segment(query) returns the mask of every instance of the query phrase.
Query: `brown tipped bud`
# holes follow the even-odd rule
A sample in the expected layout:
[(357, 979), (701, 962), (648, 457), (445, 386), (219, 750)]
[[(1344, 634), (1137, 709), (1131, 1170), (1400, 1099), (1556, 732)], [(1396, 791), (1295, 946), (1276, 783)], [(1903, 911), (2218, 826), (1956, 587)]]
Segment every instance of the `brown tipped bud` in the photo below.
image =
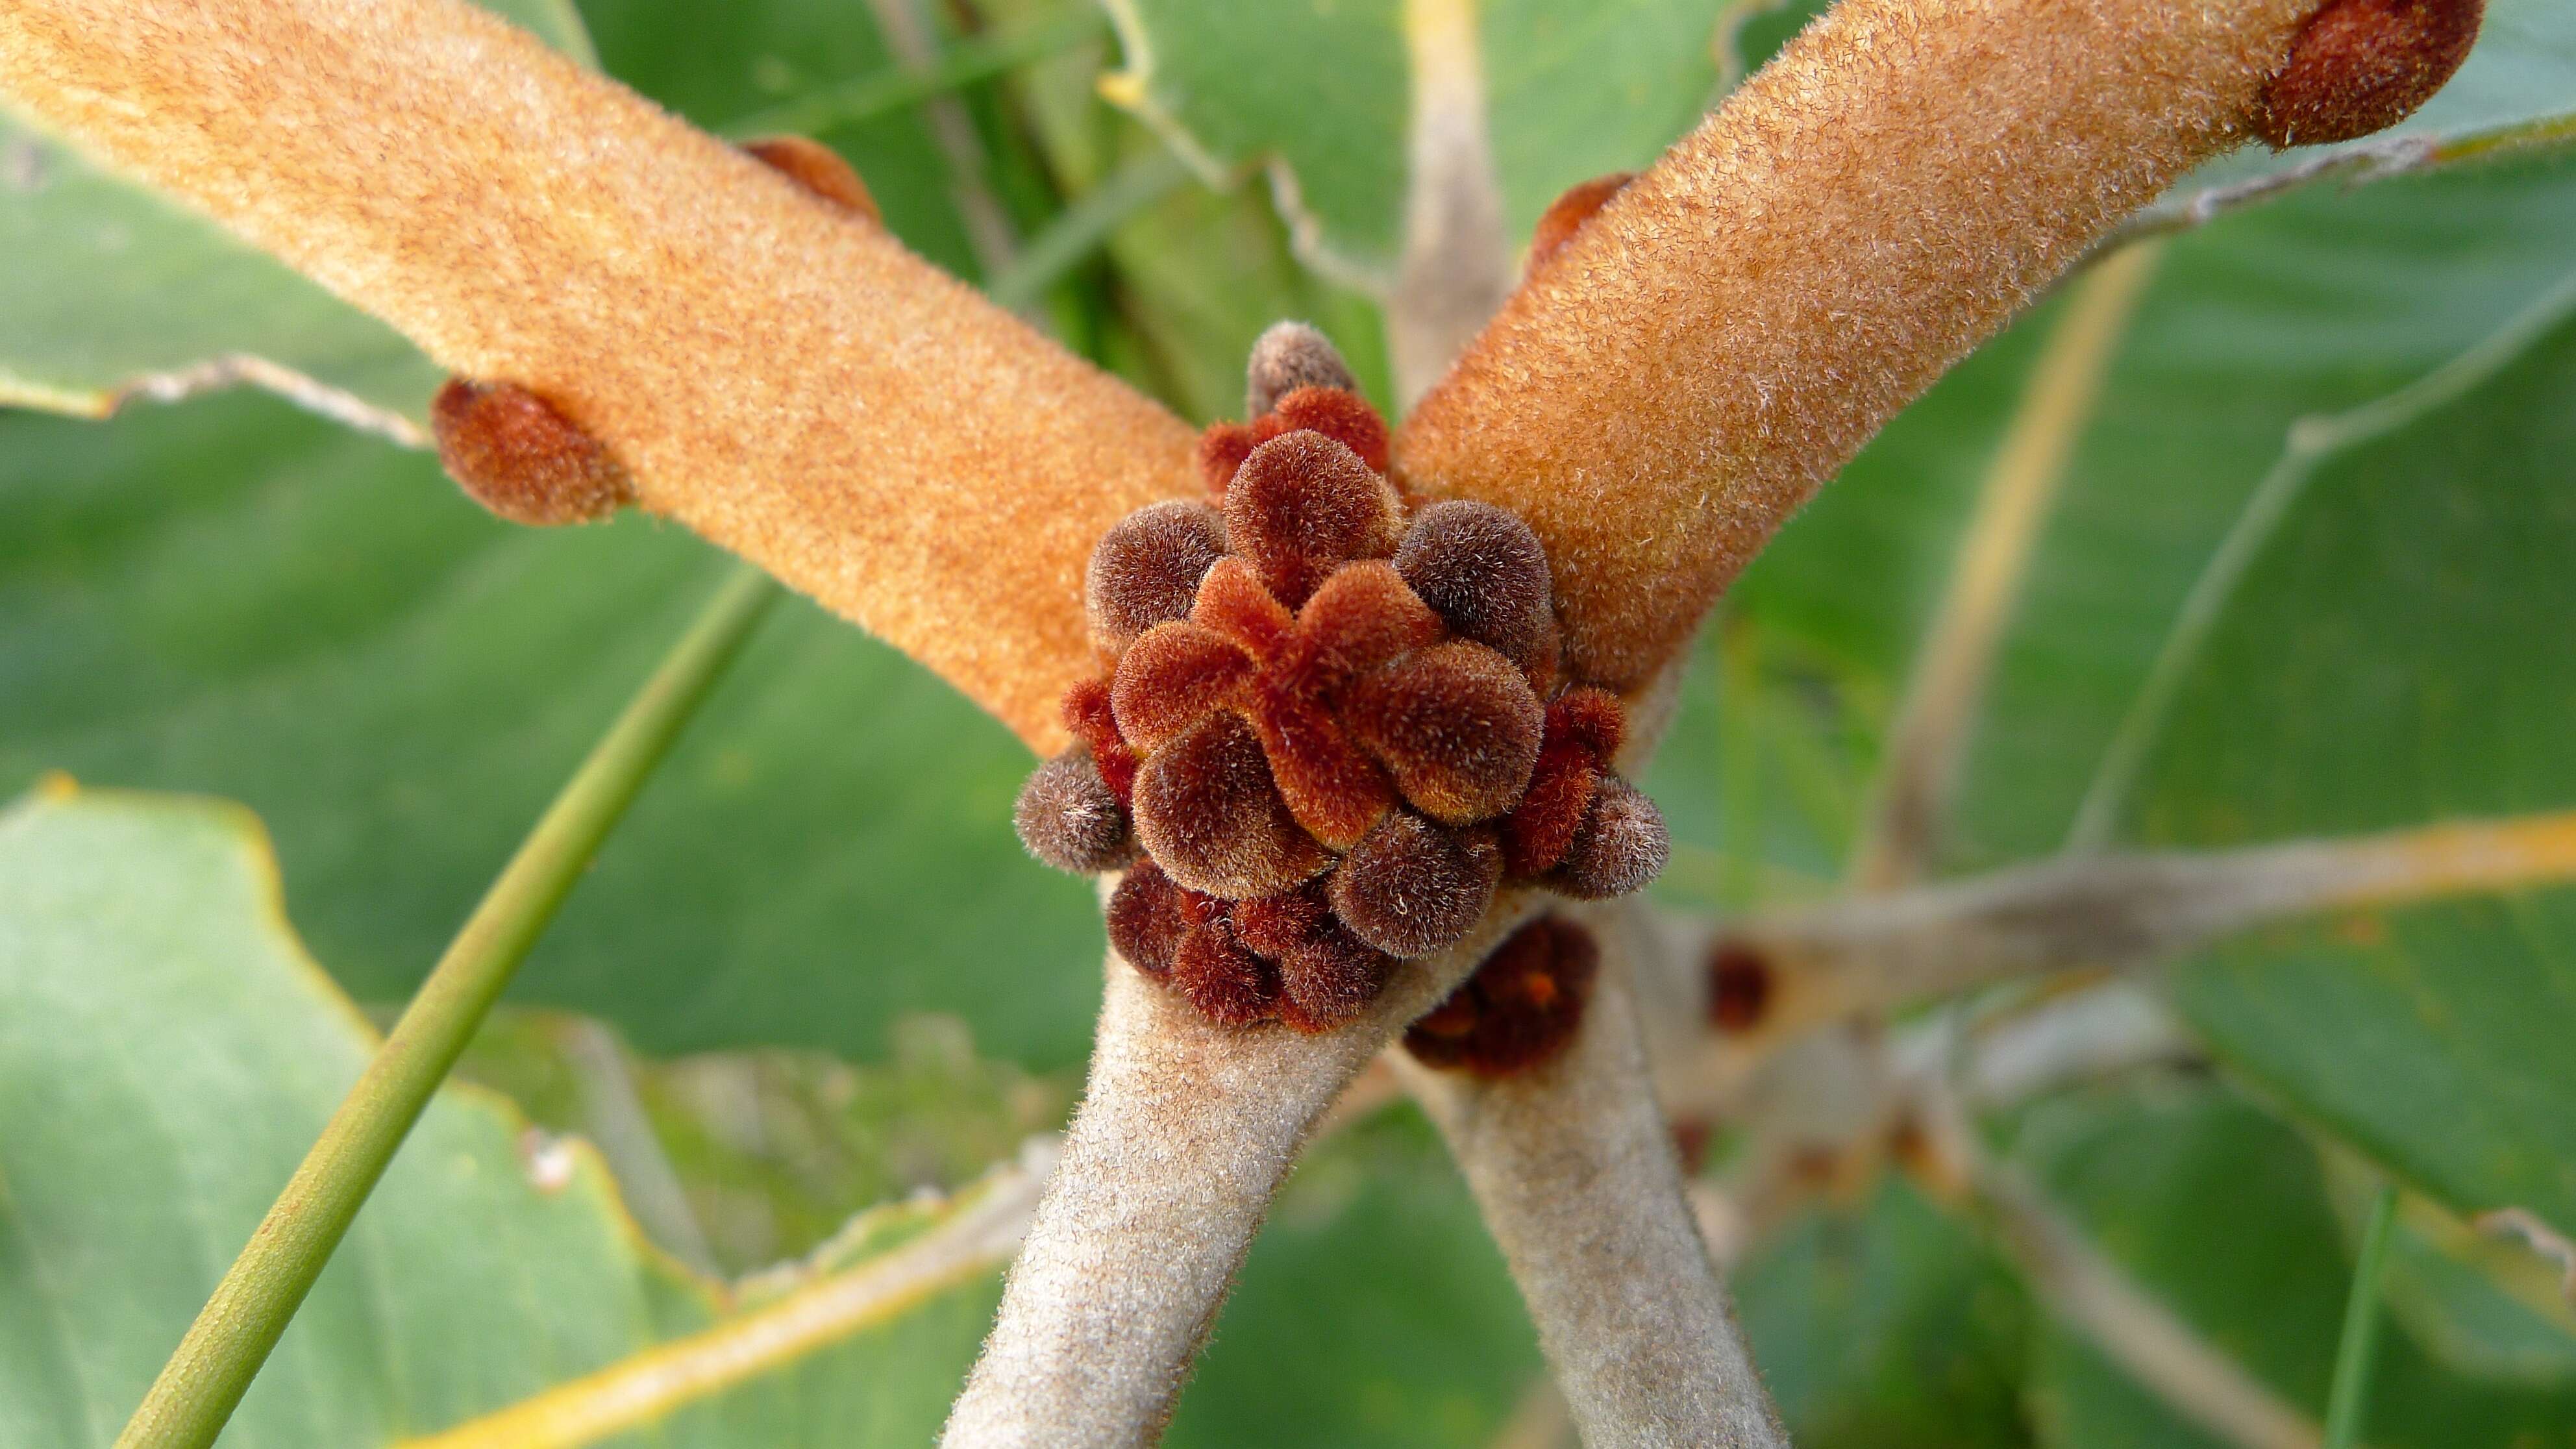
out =
[(2340, 142), (2372, 134), (2408, 117), (2444, 85), (2465, 60), (2480, 30), (2485, 0), (2330, 0), (2309, 19), (2293, 43), (2287, 64), (2274, 75), (2255, 107), (2254, 129), (2274, 149)]
[(1219, 713), (1147, 758), (1135, 776), (1132, 808), (1137, 835), (1156, 861), (1178, 884), (1230, 900), (1288, 891), (1329, 867), (1332, 857), (1297, 824), (1273, 783), (1270, 767), (1252, 729), (1232, 713)]
[(1711, 953), (1709, 964), (1709, 1015), (1712, 1026), (1723, 1033), (1740, 1034), (1756, 1029), (1767, 1014), (1774, 988), (1771, 966), (1761, 952), (1739, 941), (1722, 941)]
[(1538, 268), (1564, 246), (1604, 206), (1634, 179), (1636, 172), (1614, 172), (1571, 186), (1548, 207), (1536, 224), (1525, 264), (1525, 274)]
[(1436, 819), (1455, 825), (1491, 818), (1513, 808), (1530, 784), (1540, 745), (1545, 712), (1524, 675), (1511, 662), (1481, 644), (1455, 640), (1418, 653), (1362, 681), (1345, 703), (1345, 718), (1352, 732), (1386, 767), (1409, 802)]
[(1084, 570), (1086, 615), (1094, 642), (1107, 651), (1120, 651), (1155, 624), (1187, 617), (1205, 572), (1227, 551), (1222, 515), (1206, 504), (1175, 501), (1154, 504), (1127, 516), (1100, 538)]
[(1452, 500), (1431, 504), (1416, 515), (1395, 557), (1394, 566), (1415, 593), (1460, 635), (1490, 646), (1526, 669), (1550, 649), (1554, 627), (1549, 560), (1535, 535), (1516, 515), (1482, 501)]
[(1175, 884), (1148, 858), (1130, 869), (1113, 892), (1105, 914), (1109, 943), (1122, 959), (1149, 975), (1162, 976), (1171, 972), (1184, 938), (1207, 920), (1215, 902)]
[(1397, 541), (1397, 509), (1391, 488), (1348, 447), (1315, 431), (1296, 431), (1260, 445), (1244, 461), (1227, 490), (1225, 504), (1227, 536), (1235, 554), (1251, 563), (1271, 592), (1290, 609), (1304, 603), (1322, 581), (1346, 561), (1393, 555)]
[(1410, 813), (1392, 813), (1354, 847), (1331, 879), (1330, 897), (1339, 920), (1362, 942), (1397, 957), (1418, 957), (1452, 944), (1471, 930), (1492, 900), (1500, 875), (1500, 853), (1483, 834), (1449, 831)]
[(1200, 625), (1178, 620), (1160, 625), (1136, 641), (1119, 663), (1112, 688), (1113, 711), (1122, 736), (1137, 750), (1152, 752), (1217, 709), (1233, 703), (1253, 674), (1254, 662), (1231, 641)]
[(1173, 987), (1202, 1014), (1223, 1025), (1245, 1028), (1275, 1019), (1281, 989), (1278, 968), (1241, 945), (1222, 915), (1189, 932), (1179, 947), (1169, 979)]
[(603, 444), (528, 389), (511, 383), (484, 383), (457, 377), (443, 385), (431, 404), (431, 424), (441, 462), (450, 476), (484, 507), (509, 521), (540, 526), (596, 521), (634, 500), (631, 480)]
[(1334, 1029), (1353, 1020), (1379, 995), (1396, 964), (1392, 957), (1365, 945), (1339, 926), (1330, 926), (1309, 944), (1291, 949), (1278, 960), (1283, 994), (1277, 1009), (1281, 1020), (1295, 1030), (1311, 1033)]
[(1303, 322), (1281, 321), (1266, 329), (1253, 346), (1247, 366), (1246, 418), (1257, 418), (1272, 411), (1283, 397), (1299, 388), (1318, 387), (1358, 393), (1357, 381), (1334, 345), (1321, 331)]
[(1596, 787), (1590, 811), (1577, 831), (1551, 882), (1558, 891), (1578, 899), (1605, 899), (1641, 890), (1661, 873), (1669, 859), (1670, 838), (1660, 812), (1650, 799), (1616, 775), (1604, 775)]
[(1384, 475), (1389, 465), (1390, 432), (1384, 420), (1368, 402), (1356, 393), (1334, 388), (1300, 388), (1283, 397), (1263, 426), (1280, 434), (1302, 429), (1320, 433), (1350, 448), (1371, 471)]
[(818, 198), (874, 224), (882, 225), (882, 212), (859, 175), (837, 151), (808, 138), (791, 134), (757, 138), (743, 143), (741, 149)]
[(1324, 696), (1334, 696), (1353, 679), (1413, 651), (1436, 644), (1443, 636), (1443, 622), (1414, 592), (1388, 563), (1378, 560), (1366, 560), (1345, 566), (1328, 578), (1298, 613), (1295, 638), (1282, 658), (1281, 667), (1297, 677), (1305, 689)]
[(1598, 944), (1587, 930), (1561, 916), (1548, 915), (1519, 929), (1492, 953), (1446, 1002), (1415, 1023), (1405, 1037), (1406, 1050), (1428, 1065), (1465, 1070), (1482, 1077), (1499, 1078), (1530, 1070), (1559, 1054), (1576, 1036), (1598, 971)]
[(1043, 764), (1028, 778), (1015, 805), (1014, 822), (1021, 841), (1034, 857), (1062, 871), (1089, 874), (1115, 869), (1134, 857), (1134, 843), (1125, 811), (1099, 771), (1088, 748), (1078, 744)]

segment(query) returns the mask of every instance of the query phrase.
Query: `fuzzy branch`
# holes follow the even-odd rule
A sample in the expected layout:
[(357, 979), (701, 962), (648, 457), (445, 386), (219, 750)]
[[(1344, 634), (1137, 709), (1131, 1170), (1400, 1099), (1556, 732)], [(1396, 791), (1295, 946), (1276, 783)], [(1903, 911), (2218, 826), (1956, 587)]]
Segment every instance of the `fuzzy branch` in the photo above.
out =
[(1424, 402), (1397, 440), (1396, 469), (1423, 496), (1474, 495), (1521, 512), (1549, 548), (1573, 671), (1624, 686), (1640, 681), (1686, 639), (1710, 600), (1803, 500), (1887, 419), (2113, 226), (2196, 164), (2244, 139), (2253, 105), (2316, 0), (1844, 0), (1608, 206), (1530, 279)]
[(0, 9), (0, 94), (109, 161), (184, 199), (407, 335), (457, 373), (529, 387), (606, 445), (632, 475), (643, 506), (681, 521), (925, 661), (1046, 753), (1062, 745), (1054, 701), (1091, 662), (1080, 607), (1083, 559), (1110, 523), (1156, 498), (1195, 494), (1188, 430), (1157, 406), (1068, 354), (892, 240), (462, 0), (15, 0)]
[(1667, 1125), (1656, 1107), (1628, 978), (1631, 949), (1616, 921), (1602, 920), (1603, 970), (1577, 1036), (1566, 1052), (1535, 1070), (1490, 1082), (1401, 1060), (1398, 1066), (1450, 1144), (1530, 1308), (1557, 1383), (1587, 1444), (1609, 1446), (1682, 1444), (1764, 1449), (1788, 1444), (1755, 1370), (1685, 1196)]
[(1109, 1449), (1153, 1442), (1264, 1215), (1301, 1146), (1340, 1093), (1403, 1027), (1448, 993), (1528, 912), (1530, 901), (1506, 896), (1476, 933), (1441, 955), (1409, 964), (1359, 1021), (1333, 1032), (1307, 1037), (1281, 1028), (1246, 1030), (1217, 1024), (1113, 956), (1086, 1097), (1067, 1131), (1057, 1168), (1005, 1292), (995, 1328), (944, 1433), (944, 1445)]

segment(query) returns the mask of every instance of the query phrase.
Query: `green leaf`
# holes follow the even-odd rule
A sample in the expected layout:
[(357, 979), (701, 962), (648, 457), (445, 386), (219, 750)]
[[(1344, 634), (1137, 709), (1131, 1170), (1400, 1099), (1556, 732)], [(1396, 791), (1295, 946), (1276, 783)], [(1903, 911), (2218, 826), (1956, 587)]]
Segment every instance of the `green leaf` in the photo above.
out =
[(1901, 1179), (1889, 1176), (1864, 1203), (1813, 1208), (1762, 1245), (1732, 1274), (1737, 1308), (1764, 1380), (1797, 1444), (1815, 1449), (1976, 1449), (2027, 1444), (2019, 1399), (2029, 1305), (2004, 1266), (1965, 1225), (1946, 1215)]
[[(132, 396), (169, 398), (241, 383), (271, 388), (325, 413), (414, 445), (425, 443), (425, 409), (443, 373), (400, 335), (194, 212), (96, 165), (43, 133), (0, 112), (0, 254), (12, 259), (0, 273), (0, 403), (103, 418)], [(490, 0), (489, 6), (578, 58), (593, 58), (570, 0)]]
[[(0, 777), (2, 791), (57, 768), (100, 783), (215, 791), (249, 802), (277, 832), (299, 919), (342, 981), (363, 1000), (405, 997), (514, 844), (722, 568), (717, 555), (649, 518), (549, 532), (500, 525), (462, 498), (425, 456), (396, 453), (247, 394), (132, 414), (106, 429), (29, 415), (0, 416)], [(890, 1026), (909, 1012), (946, 1011), (969, 1020), (982, 1050), (1046, 1071), (1080, 1062), (1099, 985), (1098, 913), (1082, 884), (1028, 863), (1010, 833), (1009, 810), (1029, 758), (1006, 732), (915, 665), (801, 603), (774, 615), (634, 808), (522, 971), (513, 998), (601, 1015), (652, 1054), (756, 1043), (816, 1046), (862, 1060), (885, 1054)]]
[[(1215, 183), (1257, 166), (1268, 168), (1283, 209), (1304, 232), (1314, 254), (1336, 273), (1386, 285), (1402, 250), (1414, 66), (1407, 40), (1408, 0), (1311, 0), (1261, 7), (1200, 4), (1193, 0), (1111, 0), (1129, 68), (1111, 81), (1112, 93), (1173, 139)], [(1641, 167), (1698, 119), (1718, 91), (1716, 55), (1726, 0), (1494, 0), (1476, 18), (1486, 121), (1507, 223), (1519, 238), (1565, 187), (1607, 172)]]
[[(0, 1442), (35, 1449), (106, 1444), (231, 1255), (376, 1044), (374, 1034), (306, 955), (283, 921), (274, 864), (247, 813), (219, 802), (53, 788), (0, 814), (0, 1114), (13, 1125), (0, 1140)], [(589, 1150), (535, 1133), (493, 1094), (450, 1087), (433, 1102), (232, 1422), (227, 1445), (373, 1445), (458, 1422), (718, 1320), (721, 1291), (645, 1249)], [(932, 1432), (981, 1335), (996, 1288), (991, 1274), (820, 1355), (790, 1377), (746, 1385), (673, 1418), (666, 1443), (918, 1444)], [(919, 1212), (871, 1221), (854, 1252), (877, 1252), (938, 1217)]]
[[(2355, 1246), (2329, 1206), (2315, 1154), (2294, 1132), (2214, 1084), (2166, 1082), (2050, 1103), (2027, 1119), (2018, 1152), (2038, 1169), (2059, 1203), (2128, 1274), (2214, 1346), (2311, 1417), (2323, 1412)], [(2576, 1392), (2545, 1391), (2453, 1373), (2425, 1353), (2398, 1318), (2381, 1334), (2364, 1438), (2381, 1449), (2492, 1449), (2564, 1441), (2576, 1431)], [(2093, 1346), (2059, 1326), (2043, 1337), (2034, 1359), (2033, 1404), (2043, 1443), (2068, 1449), (2199, 1449), (2217, 1445), (2125, 1376)]]
[[(2563, 486), (2576, 425), (2576, 281), (2510, 334), (2386, 403), (2312, 425), (2275, 474), (2201, 594), (2208, 611), (2177, 637), (2161, 675), (2173, 683), (2139, 705), (2153, 742), (2125, 814), (2150, 841), (2214, 844), (2560, 805), (2576, 799), (2576, 762), (2559, 746), (2576, 703), (2576, 645), (2564, 625), (2576, 612), (2576, 498)], [(2576, 1229), (2576, 1080), (2566, 1069), (2568, 1041), (2576, 1039), (2576, 895), (2560, 890), (2320, 924), (2230, 946), (2176, 975), (2174, 988), (2188, 1016), (2232, 1060), (2460, 1210), (2525, 1207), (2565, 1231)]]

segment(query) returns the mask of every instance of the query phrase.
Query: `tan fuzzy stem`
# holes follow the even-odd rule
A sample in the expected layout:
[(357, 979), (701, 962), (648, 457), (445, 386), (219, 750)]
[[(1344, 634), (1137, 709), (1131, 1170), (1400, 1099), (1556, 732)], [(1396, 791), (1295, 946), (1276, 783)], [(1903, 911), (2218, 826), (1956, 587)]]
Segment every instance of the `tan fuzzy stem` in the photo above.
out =
[(1450, 1144), (1526, 1299), (1560, 1388), (1588, 1446), (1786, 1446), (1788, 1442), (1759, 1380), (1685, 1196), (1668, 1129), (1654, 1099), (1628, 977), (1629, 948), (1616, 934), (1603, 934), (1603, 971), (1573, 1045), (1562, 1055), (1521, 1075), (1486, 1081), (1401, 1058), (1399, 1068)]
[(1395, 468), (1416, 495), (1479, 497), (1522, 512), (1549, 548), (1571, 671), (1623, 687), (1643, 678), (1686, 639), (1709, 602), (1797, 506), (1880, 426), (2115, 224), (2197, 163), (2242, 141), (2251, 105), (2317, 0), (1844, 0), (1592, 220), (1517, 293), (1398, 434)]
[(1080, 609), (1082, 562), (1102, 530), (1138, 505), (1196, 491), (1184, 425), (832, 205), (462, 0), (14, 0), (0, 8), (0, 93), (113, 163), (179, 196), (404, 333), (463, 376), (527, 387), (595, 437), (632, 473), (641, 501), (753, 560), (932, 666), (1045, 753), (1061, 746), (1055, 697), (1091, 660)]
[(1341, 1030), (1307, 1037), (1276, 1026), (1242, 1029), (1218, 1025), (1113, 956), (1088, 1087), (1000, 1306), (997, 1322), (941, 1440), (953, 1449), (1036, 1446), (1052, 1449), (1108, 1449), (1152, 1443), (1280, 1183), (1321, 1115), (1396, 1033), (1449, 992), (1529, 912), (1527, 893), (1507, 893), (1468, 940), (1442, 955), (1406, 964), (1364, 1017)]

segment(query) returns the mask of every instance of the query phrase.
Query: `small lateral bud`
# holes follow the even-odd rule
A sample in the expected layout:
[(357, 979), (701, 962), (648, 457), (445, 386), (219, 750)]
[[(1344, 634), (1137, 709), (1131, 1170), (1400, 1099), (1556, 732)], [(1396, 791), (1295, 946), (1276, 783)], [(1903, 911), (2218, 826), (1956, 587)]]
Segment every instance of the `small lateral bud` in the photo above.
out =
[(1525, 274), (1536, 270), (1576, 235), (1584, 224), (1633, 180), (1636, 172), (1614, 172), (1571, 186), (1550, 205), (1536, 224), (1525, 264)]
[(1491, 902), (1501, 874), (1500, 852), (1483, 833), (1446, 831), (1417, 815), (1399, 811), (1391, 814), (1353, 847), (1331, 879), (1330, 899), (1340, 920), (1361, 942), (1397, 957), (1418, 957), (1452, 944), (1470, 931)]
[(478, 382), (456, 376), (442, 386), (431, 404), (432, 431), (444, 469), (469, 495), (499, 517), (518, 523), (544, 526), (602, 520), (634, 500), (630, 476), (601, 443), (536, 394), (516, 384)]
[(1561, 916), (1548, 915), (1529, 923), (1504, 941), (1446, 1001), (1415, 1023), (1404, 1038), (1407, 1051), (1430, 1066), (1463, 1070), (1491, 1080), (1537, 1068), (1557, 1055), (1576, 1037), (1598, 972), (1598, 944), (1587, 929)]
[(1418, 596), (1462, 636), (1489, 646), (1526, 669), (1543, 653), (1554, 631), (1550, 569), (1544, 550), (1527, 525), (1510, 512), (1480, 501), (1450, 499), (1421, 509), (1408, 529), (1393, 565)]
[(1021, 840), (1033, 856), (1056, 869), (1078, 873), (1096, 873), (1118, 868), (1134, 855), (1134, 844), (1125, 811), (1103, 778), (1087, 747), (1078, 743), (1033, 771), (1016, 801), (1013, 820)]
[(2255, 131), (2275, 150), (2352, 140), (2384, 129), (2408, 117), (2447, 82), (2467, 57), (2482, 24), (2484, 0), (2330, 0), (2310, 18), (2293, 43), (2287, 63), (2270, 81), (2255, 109)]
[(1603, 775), (1596, 789), (1589, 813), (1576, 833), (1551, 882), (1560, 892), (1579, 899), (1607, 899), (1641, 890), (1660, 874), (1669, 860), (1670, 842), (1667, 828), (1654, 802), (1616, 775)]
[(1282, 321), (1272, 325), (1255, 341), (1247, 365), (1246, 418), (1256, 418), (1273, 410), (1284, 396), (1301, 388), (1318, 387), (1357, 393), (1359, 384), (1339, 352), (1320, 330), (1304, 322)]
[(1157, 624), (1187, 617), (1205, 572), (1227, 551), (1222, 515), (1210, 505), (1172, 501), (1151, 505), (1127, 516), (1105, 533), (1094, 548), (1084, 571), (1087, 621), (1095, 643), (1113, 652), (1124, 648)]
[(792, 181), (817, 198), (852, 213), (873, 224), (882, 225), (882, 211), (858, 174), (838, 152), (809, 138), (792, 134), (756, 138), (742, 144), (742, 150)]

